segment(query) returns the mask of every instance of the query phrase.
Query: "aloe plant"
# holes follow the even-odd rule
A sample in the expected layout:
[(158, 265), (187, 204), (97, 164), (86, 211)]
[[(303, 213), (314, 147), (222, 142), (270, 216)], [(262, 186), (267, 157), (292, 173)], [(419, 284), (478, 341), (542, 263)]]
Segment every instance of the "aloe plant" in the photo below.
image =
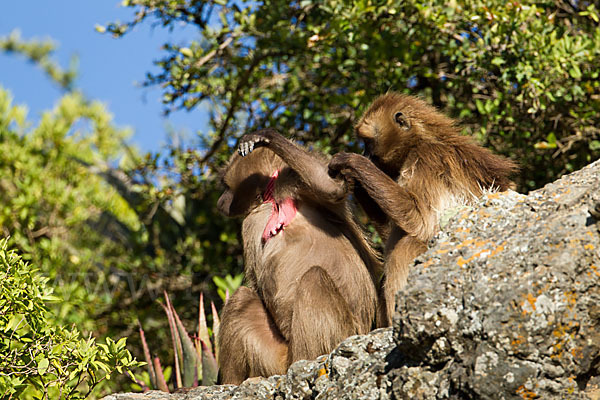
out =
[[(168, 320), (174, 352), (174, 360), (173, 369), (175, 373), (173, 380), (174, 389), (185, 387), (195, 387), (200, 384), (204, 386), (213, 385), (217, 383), (218, 367), (217, 361), (219, 352), (217, 340), (219, 327), (219, 320), (215, 305), (211, 300), (212, 326), (212, 336), (208, 328), (207, 320), (203, 305), (204, 303), (203, 293), (200, 294), (200, 300), (198, 318), (198, 330), (196, 335), (192, 337), (188, 334), (172, 304), (168, 295), (165, 290), (165, 304), (161, 304), (164, 310)], [(149, 386), (141, 379), (135, 378), (140, 390), (158, 389), (162, 391), (169, 392), (167, 373), (162, 369), (162, 365), (158, 357), (152, 357), (145, 337), (145, 333), (140, 324), (139, 330), (142, 343), (144, 356), (147, 363)]]

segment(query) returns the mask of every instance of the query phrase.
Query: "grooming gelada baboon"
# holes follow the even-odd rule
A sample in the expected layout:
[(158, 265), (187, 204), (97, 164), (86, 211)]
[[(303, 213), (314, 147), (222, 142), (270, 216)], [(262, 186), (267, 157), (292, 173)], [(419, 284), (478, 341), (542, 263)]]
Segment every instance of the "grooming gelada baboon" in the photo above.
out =
[(224, 306), (219, 336), (220, 348), (219, 364), (223, 383), (238, 384), (249, 377), (282, 374), (292, 362), (301, 359), (310, 359), (329, 352), (347, 336), (369, 332), (375, 317), (377, 297), (375, 283), (380, 272), (380, 263), (353, 218), (345, 198), (345, 181), (328, 177), (327, 161), (288, 140), (273, 130), (269, 129), (246, 135), (240, 139), (239, 154), (233, 155), (224, 173), (223, 183), (226, 188), (218, 202), (219, 211), (228, 216), (243, 216), (242, 233), (247, 287), (240, 287)]
[(352, 153), (339, 153), (334, 156), (329, 165), (331, 175), (341, 174), (355, 183), (355, 196), (385, 241), (385, 256), (384, 275), (377, 322), (378, 326), (390, 326), (393, 311), (395, 293), (406, 284), (409, 266), (413, 259), (426, 249), (426, 243), (437, 231), (440, 214), (452, 207), (474, 201), (485, 189), (506, 190), (513, 184), (507, 177), (518, 169), (511, 161), (496, 155), (473, 142), (471, 138), (461, 135), (453, 120), (441, 114), (433, 107), (418, 98), (394, 93), (389, 93), (376, 99), (359, 121), (355, 129), (358, 136), (364, 143), (366, 157)]

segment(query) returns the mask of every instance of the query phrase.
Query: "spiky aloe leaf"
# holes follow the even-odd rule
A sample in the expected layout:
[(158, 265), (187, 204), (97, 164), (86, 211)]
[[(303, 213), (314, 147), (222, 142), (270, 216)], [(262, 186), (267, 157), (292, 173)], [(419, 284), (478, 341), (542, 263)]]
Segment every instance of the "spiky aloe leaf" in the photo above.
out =
[(210, 340), (205, 313), (204, 309), (203, 294), (201, 291), (200, 295), (199, 310), (199, 318), (198, 335), (201, 340), (206, 344), (211, 352), (212, 354), (212, 348)]
[(167, 316), (174, 348), (175, 368), (175, 372), (176, 388), (184, 387), (183, 386), (181, 375), (181, 370), (183, 359), (183, 353), (181, 341), (178, 332), (177, 334), (177, 329), (174, 316), (173, 316), (171, 303), (166, 291), (164, 291), (164, 295), (166, 300), (167, 306), (161, 304)]
[(160, 361), (158, 357), (155, 357), (153, 361), (154, 363), (154, 368), (156, 372), (156, 376), (159, 390), (169, 393), (170, 392), (164, 376)]
[(180, 319), (174, 308), (171, 307), (171, 311), (174, 317), (178, 333), (182, 347), (183, 362), (182, 369), (182, 378), (184, 387), (193, 387), (198, 385), (198, 374), (197, 369), (198, 359), (195, 347)]
[(218, 368), (216, 360), (213, 354), (209, 350), (207, 345), (201, 339), (202, 353), (202, 369), (203, 373), (202, 378), (202, 386), (208, 386), (215, 385), (217, 381), (218, 372)]
[(220, 322), (216, 308), (213, 302), (211, 300), (211, 308), (213, 319), (213, 327), (212, 329), (214, 345), (214, 352), (215, 358), (218, 364), (219, 356), (219, 346), (218, 339), (220, 324)]
[(156, 372), (155, 372), (152, 360), (145, 336), (145, 335), (140, 323), (139, 329), (141, 340), (143, 348), (144, 357), (146, 361), (151, 384), (153, 388), (157, 388)]
[[(200, 338), (196, 337), (194, 339), (194, 345), (196, 350), (197, 356), (200, 361), (202, 360), (202, 350)], [(197, 374), (199, 382), (203, 381), (202, 380), (203, 373), (202, 368), (202, 362), (198, 362), (197, 367)]]

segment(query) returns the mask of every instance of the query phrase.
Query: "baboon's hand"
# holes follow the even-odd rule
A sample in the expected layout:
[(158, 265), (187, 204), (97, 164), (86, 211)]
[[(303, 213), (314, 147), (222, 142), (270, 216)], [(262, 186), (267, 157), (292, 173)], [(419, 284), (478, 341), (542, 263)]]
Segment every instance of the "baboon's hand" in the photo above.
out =
[(347, 178), (352, 178), (353, 174), (353, 170), (352, 165), (354, 160), (354, 156), (358, 156), (358, 154), (341, 152), (334, 155), (328, 165), (328, 171), (330, 176), (335, 178), (341, 175)]
[(238, 153), (244, 157), (252, 152), (254, 148), (267, 145), (270, 141), (268, 135), (263, 131), (259, 131), (244, 135), (240, 140), (238, 146)]

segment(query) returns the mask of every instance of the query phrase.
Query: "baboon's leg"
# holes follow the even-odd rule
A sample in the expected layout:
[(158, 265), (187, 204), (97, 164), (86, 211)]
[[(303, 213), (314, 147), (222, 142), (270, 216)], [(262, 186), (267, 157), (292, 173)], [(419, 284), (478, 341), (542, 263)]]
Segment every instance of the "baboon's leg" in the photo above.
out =
[(282, 374), (287, 370), (288, 346), (286, 342), (279, 332), (268, 312), (264, 307), (262, 301), (254, 291), (246, 287), (240, 287), (223, 307), (219, 336), (220, 351), (219, 364), (220, 372), (223, 384), (239, 384), (249, 377)]
[(395, 309), (395, 294), (406, 285), (409, 272), (409, 268), (411, 264), (416, 257), (427, 249), (426, 245), (421, 241), (414, 237), (405, 234), (398, 238), (399, 234), (394, 231), (386, 244), (386, 250), (391, 249), (386, 255), (386, 260), (384, 266), (384, 274), (380, 296), (379, 307), (376, 323), (377, 327), (384, 327), (391, 326), (393, 314)]
[(326, 271), (320, 267), (314, 266), (305, 273), (300, 280), (296, 293), (296, 298), (294, 302), (290, 338), (290, 350), (288, 357), (290, 364), (301, 359), (313, 359), (319, 356), (330, 352), (344, 339), (357, 333), (357, 325), (347, 303)]

